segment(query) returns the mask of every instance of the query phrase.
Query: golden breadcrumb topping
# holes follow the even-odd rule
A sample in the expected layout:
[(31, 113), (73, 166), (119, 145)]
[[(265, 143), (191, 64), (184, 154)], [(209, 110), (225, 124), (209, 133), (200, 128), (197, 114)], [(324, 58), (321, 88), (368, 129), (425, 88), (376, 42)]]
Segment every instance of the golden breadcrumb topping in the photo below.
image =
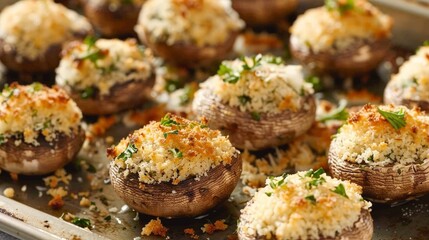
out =
[(206, 175), (209, 170), (221, 164), (225, 165), (229, 165), (238, 152), (231, 144), (227, 137), (222, 136), (219, 130), (212, 130), (207, 127), (205, 119), (200, 122), (192, 121), (174, 115), (168, 114), (162, 118), (160, 122), (152, 122), (144, 127), (131, 134), (126, 138), (122, 139), (118, 145), (108, 150), (108, 155), (115, 160), (112, 163), (125, 170), (124, 174), (133, 173), (137, 173), (141, 182), (150, 184), (171, 181), (174, 185), (191, 177), (199, 178)]
[(148, 236), (153, 235), (157, 236), (166, 237), (167, 236), (168, 228), (164, 227), (162, 224), (161, 220), (158, 218), (155, 220), (153, 219), (142, 228), (141, 235), (144, 236)]
[(60, 132), (68, 136), (78, 131), (82, 117), (82, 113), (73, 100), (61, 89), (57, 87), (49, 88), (39, 83), (35, 83), (25, 86), (14, 83), (9, 86), (5, 86), (0, 95), (0, 135), (5, 141), (12, 136), (20, 140), (14, 143), (18, 145), (21, 141), (35, 145), (39, 145), (38, 138), (40, 135), (48, 142), (55, 140)]
[(296, 45), (303, 49), (310, 49), (314, 52), (335, 51), (339, 51), (347, 49), (348, 47), (357, 43), (364, 43), (390, 37), (392, 25), (392, 19), (388, 16), (382, 13), (376, 8), (365, 0), (355, 0), (351, 10), (343, 12), (331, 9), (325, 6), (308, 10), (303, 14), (299, 16), (290, 29), (291, 34), (296, 41), (291, 44)]
[(7, 43), (13, 46), (19, 56), (28, 58), (33, 60), (41, 56), (54, 44), (60, 44), (75, 37), (74, 34), (79, 33), (85, 33), (91, 31), (91, 25), (86, 18), (67, 8), (60, 4), (55, 3), (51, 0), (23, 0), (5, 8), (0, 15), (0, 38)]
[(295, 174), (268, 179), (265, 187), (260, 189), (244, 209), (243, 208), (238, 229), (247, 235), (254, 236), (263, 236), (267, 239), (309, 239), (332, 238), (344, 230), (353, 227), (354, 223), (359, 219), (362, 209), (369, 209), (371, 203), (363, 200), (361, 196), (362, 191), (361, 187), (348, 181), (337, 180), (326, 175), (321, 168), (317, 171), (299, 172)]
[(220, 0), (148, 0), (142, 9), (138, 23), (134, 30), (142, 36), (146, 32), (149, 38), (154, 42), (164, 42), (168, 45), (172, 45), (176, 43), (189, 43), (194, 44), (200, 47), (210, 45), (217, 45), (226, 41), (230, 36), (230, 34), (238, 31), (244, 26), (244, 22), (239, 19), (238, 15), (231, 7), (230, 1)]
[(125, 83), (131, 81), (144, 81), (152, 77), (153, 71), (153, 57), (150, 50), (141, 48), (134, 39), (129, 39), (124, 41), (117, 39), (94, 39), (88, 38), (83, 42), (72, 42), (65, 51), (57, 69), (56, 83), (60, 86), (65, 86), (77, 91), (84, 91), (90, 88), (96, 88), (102, 96), (109, 93), (111, 88), (117, 84)]
[(359, 111), (351, 114), (347, 122), (339, 131), (336, 135), (332, 143), (336, 147), (330, 149), (342, 160), (362, 164), (387, 166), (386, 165), (396, 164), (403, 165), (425, 161), (429, 155), (429, 118), (424, 113), (417, 109), (408, 109), (403, 106), (396, 106), (390, 105), (377, 107), (377, 106), (367, 104)]

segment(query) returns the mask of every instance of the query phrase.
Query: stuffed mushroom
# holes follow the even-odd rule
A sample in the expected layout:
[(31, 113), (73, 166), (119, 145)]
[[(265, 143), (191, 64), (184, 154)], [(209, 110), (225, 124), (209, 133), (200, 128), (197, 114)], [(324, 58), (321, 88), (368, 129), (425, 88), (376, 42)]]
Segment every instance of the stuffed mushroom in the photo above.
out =
[(299, 172), (295, 174), (268, 179), (265, 187), (260, 189), (241, 212), (237, 231), (239, 240), (263, 239), (274, 239), (278, 240), (287, 239), (354, 239), (371, 240), (373, 233), (373, 223), (370, 213), (371, 203), (363, 200), (361, 196), (361, 187), (348, 181), (343, 181), (329, 177), (324, 173), (323, 168), (315, 171)]
[(385, 56), (389, 48), (390, 44), (392, 21), (390, 17), (384, 14), (365, 0), (357, 0), (347, 1), (333, 0), (331, 1), (325, 1), (325, 6), (308, 10), (302, 15), (298, 17), (291, 28), (290, 47), (292, 55), (302, 63), (307, 65), (314, 70), (318, 72), (347, 76), (362, 75), (376, 68)]
[(363, 187), (363, 195), (369, 199), (379, 202), (396, 202), (410, 199), (429, 192), (429, 163), (428, 156), (429, 136), (428, 132), (429, 126), (429, 118), (417, 109), (410, 110), (403, 106), (397, 106), (389, 105), (383, 106), (365, 105), (360, 111), (353, 113), (335, 136), (330, 146), (328, 162), (332, 175), (337, 178), (349, 180)]
[(224, 134), (229, 136), (234, 146), (242, 149), (257, 150), (281, 145), (287, 143), (306, 132), (311, 126), (314, 121), (316, 108), (312, 85), (305, 81), (301, 66), (285, 66), (278, 57), (256, 55), (252, 58), (248, 57), (231, 61), (224, 61), (220, 66), (218, 73), (207, 80), (195, 94), (193, 104), (193, 110), (197, 115), (207, 117), (210, 127), (221, 130)]
[(154, 74), (153, 57), (149, 49), (144, 49), (137, 44), (135, 40), (131, 39), (123, 41), (116, 39), (101, 39), (87, 38), (82, 42), (74, 42), (68, 45), (64, 52), (59, 66), (57, 69), (56, 83), (61, 87), (65, 89), (76, 102), (85, 115), (98, 115), (111, 114), (141, 105), (150, 98), (150, 92), (154, 84), (155, 79)]
[(85, 133), (81, 126), (82, 113), (73, 100), (64, 91), (57, 87), (51, 88), (46, 87), (39, 83), (23, 86), (14, 83), (12, 85), (4, 87), (0, 95), (0, 168), (13, 173), (28, 175), (40, 175), (52, 172), (62, 167), (73, 159), (79, 151), (85, 139)]
[(19, 72), (35, 73), (52, 71), (58, 66), (60, 59), (60, 54), (63, 43), (75, 39), (83, 38), (92, 31), (89, 23), (84, 17), (65, 7), (50, 0), (23, 0), (5, 8), (0, 15), (0, 60), (8, 69)]
[(137, 25), (135, 29), (140, 39), (158, 55), (168, 61), (177, 65), (191, 67), (209, 65), (214, 62), (224, 59), (230, 52), (237, 36), (244, 25), (243, 21), (239, 19), (238, 14), (230, 7), (230, 2), (214, 0), (149, 0), (145, 4), (141, 11)]
[(228, 198), (238, 182), (241, 172), (241, 161), (238, 151), (232, 146), (227, 137), (222, 136), (219, 131), (208, 129), (204, 119), (200, 122), (187, 120), (167, 113), (159, 122), (153, 122), (138, 130), (119, 142), (117, 146), (108, 149), (108, 154), (112, 160), (110, 167), (110, 174), (113, 187), (119, 196), (130, 206), (139, 212), (160, 217), (186, 217), (197, 216), (206, 212)]

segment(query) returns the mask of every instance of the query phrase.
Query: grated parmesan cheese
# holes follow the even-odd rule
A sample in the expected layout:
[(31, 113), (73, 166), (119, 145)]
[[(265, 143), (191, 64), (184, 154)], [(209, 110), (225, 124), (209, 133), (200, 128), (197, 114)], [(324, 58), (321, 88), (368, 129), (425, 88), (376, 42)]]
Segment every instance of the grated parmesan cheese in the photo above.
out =
[(429, 117), (419, 110), (415, 109), (410, 110), (405, 107), (401, 106), (394, 107), (393, 105), (385, 106), (379, 106), (382, 111), (396, 112), (403, 109), (405, 113), (405, 126), (397, 130), (378, 112), (377, 106), (371, 105), (366, 105), (361, 110), (356, 113), (352, 113), (346, 124), (342, 126), (331, 144), (336, 146), (329, 151), (334, 151), (340, 160), (361, 164), (367, 164), (371, 166), (384, 166), (393, 164), (400, 165), (405, 165), (425, 161), (427, 161), (429, 154)]
[[(359, 218), (362, 209), (369, 209), (371, 203), (364, 201), (361, 196), (362, 191), (361, 187), (348, 181), (343, 181), (331, 178), (324, 173), (317, 177), (309, 176), (308, 172), (299, 172), (296, 174), (279, 177), (268, 180), (265, 187), (258, 190), (254, 197), (243, 210), (238, 227), (243, 233), (253, 236), (263, 236), (267, 239), (308, 239), (333, 238), (344, 229), (351, 228)], [(344, 188), (347, 197), (333, 191), (341, 184)], [(320, 180), (315, 187), (314, 181), (317, 179)]]
[(140, 181), (149, 184), (172, 181), (173, 184), (177, 184), (181, 181), (194, 177), (198, 178), (206, 175), (209, 170), (221, 164), (226, 165), (231, 164), (232, 159), (236, 156), (237, 150), (232, 146), (227, 137), (222, 136), (220, 132), (216, 130), (212, 130), (206, 127), (205, 122), (190, 121), (180, 117), (167, 114), (162, 120), (169, 119), (175, 122), (169, 126), (163, 125), (159, 122), (152, 122), (144, 127), (136, 131), (124, 139), (122, 139), (118, 145), (108, 150), (109, 157), (115, 158), (112, 164), (127, 170), (124, 172), (138, 173)]
[(314, 52), (335, 51), (345, 50), (350, 46), (357, 43), (368, 42), (384, 38), (389, 37), (392, 26), (392, 19), (388, 16), (384, 14), (365, 0), (355, 0), (355, 8), (342, 14), (334, 10), (330, 11), (325, 7), (321, 7), (308, 10), (303, 14), (299, 16), (290, 29), (293, 45), (297, 45), (303, 49), (310, 49)]
[[(56, 71), (56, 83), (60, 86), (65, 87), (69, 87), (75, 90), (81, 91), (91, 87), (96, 87), (101, 95), (105, 95), (109, 94), (111, 88), (117, 84), (124, 83), (131, 81), (146, 81), (153, 75), (153, 56), (149, 49), (142, 50), (135, 40), (131, 39), (124, 41), (117, 39), (100, 39), (95, 42), (95, 47), (81, 42), (72, 43), (65, 52)], [(95, 62), (88, 58), (84, 58), (90, 54), (95, 53), (99, 51), (101, 55)]]
[(237, 59), (233, 61), (224, 61), (221, 66), (225, 66), (240, 79), (235, 83), (225, 82), (224, 77), (218, 74), (211, 77), (199, 86), (203, 89), (210, 89), (224, 103), (237, 108), (242, 112), (275, 113), (279, 113), (285, 110), (298, 111), (303, 105), (303, 96), (311, 95), (314, 91), (310, 83), (305, 82), (302, 67), (298, 65), (291, 65), (287, 66), (282, 64), (270, 63), (268, 57), (263, 57), (257, 66), (250, 70), (243, 70), (244, 61), (252, 61), (248, 59)]
[(39, 83), (34, 83), (30, 85), (24, 86), (15, 83), (10, 86), (5, 87), (0, 95), (0, 133), (6, 140), (10, 137), (22, 138), (23, 142), (35, 145), (40, 144), (37, 140), (38, 136), (43, 136), (49, 143), (57, 138), (59, 132), (68, 136), (77, 132), (80, 127), (82, 117), (82, 113), (75, 103), (64, 91), (57, 87), (49, 88)]
[(401, 94), (402, 98), (407, 99), (418, 101), (429, 101), (429, 46), (424, 46), (419, 49), (416, 54), (410, 57), (400, 68), (398, 74), (394, 75), (389, 83), (388, 87)]
[(156, 42), (164, 42), (168, 45), (172, 45), (176, 43), (189, 43), (197, 45), (199, 47), (210, 45), (217, 45), (226, 41), (232, 32), (236, 32), (243, 28), (244, 22), (240, 20), (237, 13), (232, 9), (230, 0), (148, 0), (144, 5), (140, 13), (139, 19), (135, 31), (140, 35), (147, 33), (151, 41)]
[(60, 4), (56, 4), (51, 0), (23, 0), (5, 8), (0, 15), (0, 38), (13, 47), (17, 52), (19, 56), (33, 60), (42, 56), (47, 51), (50, 46), (63, 43), (74, 38), (73, 34), (80, 32), (84, 33), (91, 31), (91, 26), (87, 20), (82, 16)]

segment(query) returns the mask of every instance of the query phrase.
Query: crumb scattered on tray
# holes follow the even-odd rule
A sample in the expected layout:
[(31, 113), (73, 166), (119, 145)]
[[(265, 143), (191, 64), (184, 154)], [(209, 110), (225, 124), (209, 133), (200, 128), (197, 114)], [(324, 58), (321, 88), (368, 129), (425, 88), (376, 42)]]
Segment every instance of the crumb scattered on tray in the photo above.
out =
[(10, 176), (13, 181), (18, 181), (19, 179), (18, 174), (14, 173), (10, 173)]
[(91, 206), (91, 202), (88, 198), (84, 197), (83, 196), (79, 204), (79, 205), (83, 207), (87, 207)]
[(105, 134), (107, 130), (117, 123), (117, 121), (118, 121), (116, 116), (111, 116), (107, 117), (99, 117), (97, 121), (89, 126), (89, 131), (91, 135), (96, 136), (101, 136)]
[(184, 233), (188, 235), (190, 235), (188, 236), (192, 239), (199, 239), (199, 238), (198, 234), (197, 236), (194, 229), (192, 228), (186, 228), (185, 230), (184, 228)]
[(64, 206), (64, 202), (61, 195), (57, 195), (55, 196), (48, 202), (48, 206), (55, 210), (60, 209)]
[(204, 233), (212, 234), (216, 231), (223, 231), (227, 229), (229, 225), (225, 224), (225, 220), (218, 220), (213, 223), (215, 224), (210, 223), (206, 224), (205, 223), (201, 229), (203, 232)]
[(157, 236), (166, 237), (168, 229), (162, 225), (161, 221), (158, 217), (156, 220), (153, 219), (147, 224), (142, 228), (141, 235), (144, 236), (148, 236), (153, 235)]
[(15, 190), (13, 188), (9, 187), (7, 188), (3, 191), (3, 195), (9, 198), (13, 198), (15, 194)]

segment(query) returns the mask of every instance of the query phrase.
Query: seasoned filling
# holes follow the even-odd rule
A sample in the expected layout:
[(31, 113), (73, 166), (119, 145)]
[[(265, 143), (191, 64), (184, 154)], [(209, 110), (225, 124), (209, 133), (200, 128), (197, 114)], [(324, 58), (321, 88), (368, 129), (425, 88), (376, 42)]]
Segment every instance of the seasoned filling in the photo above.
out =
[(237, 151), (231, 144), (227, 137), (222, 136), (219, 131), (207, 128), (205, 120), (200, 122), (192, 121), (173, 115), (168, 114), (162, 118), (160, 122), (152, 122), (144, 127), (136, 131), (124, 139), (122, 139), (118, 145), (108, 150), (108, 155), (114, 159), (113, 164), (125, 170), (124, 174), (137, 173), (141, 182), (151, 184), (163, 182), (171, 182), (176, 184), (191, 177), (199, 178), (206, 175), (210, 169), (222, 164), (227, 165), (231, 164), (233, 158), (236, 157)]
[(219, 68), (217, 75), (211, 77), (205, 82), (200, 85), (202, 89), (210, 89), (224, 103), (237, 108), (244, 112), (258, 113), (279, 113), (283, 111), (288, 110), (295, 112), (303, 108), (303, 96), (311, 95), (314, 91), (311, 84), (306, 82), (304, 78), (301, 66), (283, 65), (280, 58), (258, 55), (256, 57), (237, 59), (233, 61), (224, 61)]
[(152, 42), (164, 42), (170, 45), (177, 43), (190, 43), (199, 46), (215, 45), (220, 44), (226, 41), (232, 32), (238, 31), (244, 26), (244, 22), (239, 19), (238, 15), (231, 7), (230, 1), (220, 0), (150, 0), (145, 3), (139, 17), (139, 23), (136, 27), (136, 32), (143, 34), (145, 31)]
[(82, 95), (89, 92), (94, 92), (94, 88), (98, 90), (101, 95), (105, 95), (109, 94), (111, 88), (117, 84), (125, 83), (131, 81), (144, 81), (150, 78), (153, 72), (153, 57), (149, 49), (143, 50), (135, 41), (130, 39), (125, 41), (114, 39), (102, 39), (96, 40), (92, 38), (86, 38), (84, 42), (74, 42), (64, 51), (64, 55), (57, 70), (56, 83), (61, 86), (71, 87), (74, 90), (82, 91)]
[(34, 83), (27, 86), (22, 86), (17, 84), (13, 84), (4, 88), (0, 96), (0, 143), (7, 141), (9, 137), (14, 137), (18, 139), (15, 144), (19, 145), (21, 141), (35, 145), (40, 144), (37, 140), (39, 136), (43, 136), (46, 141), (50, 142), (56, 139), (59, 133), (70, 135), (79, 129), (82, 116), (82, 113), (73, 100), (71, 100), (65, 92), (57, 87), (49, 88), (39, 83)]
[(402, 106), (382, 106), (366, 105), (361, 110), (356, 113), (352, 113), (347, 123), (343, 126), (335, 137), (332, 144), (336, 146), (330, 150), (335, 152), (339, 159), (353, 163), (383, 166), (395, 164), (400, 165), (404, 165), (426, 161), (429, 156), (429, 118), (417, 109), (410, 110)]
[(15, 49), (19, 56), (33, 60), (41, 56), (53, 45), (62, 43), (73, 38), (73, 34), (80, 32), (90, 32), (91, 26), (85, 18), (61, 5), (57, 4), (50, 0), (23, 0), (5, 8), (0, 15), (0, 38)]
[(314, 239), (334, 237), (346, 229), (353, 227), (354, 223), (359, 219), (362, 209), (370, 209), (371, 203), (364, 201), (361, 196), (362, 191), (361, 187), (348, 181), (343, 181), (331, 178), (324, 173), (322, 169), (316, 171), (300, 172), (294, 174), (268, 179), (266, 182), (266, 186), (258, 191), (250, 202), (242, 211), (242, 216), (240, 220), (238, 228), (247, 235), (256, 236), (265, 236), (266, 239)]
[(407, 99), (418, 101), (429, 101), (429, 46), (424, 46), (419, 49), (416, 54), (410, 57), (400, 68), (398, 73), (394, 76), (389, 84), (392, 89), (397, 92), (401, 93), (402, 98)]
[(392, 21), (390, 17), (384, 14), (365, 0), (353, 0), (349, 1), (331, 0), (326, 2), (325, 6), (308, 10), (302, 15), (297, 18), (290, 30), (294, 40), (296, 41), (291, 44), (298, 44), (300, 48), (310, 50), (314, 52), (337, 51), (344, 50), (353, 45), (357, 44), (370, 42), (389, 37), (392, 25)]

